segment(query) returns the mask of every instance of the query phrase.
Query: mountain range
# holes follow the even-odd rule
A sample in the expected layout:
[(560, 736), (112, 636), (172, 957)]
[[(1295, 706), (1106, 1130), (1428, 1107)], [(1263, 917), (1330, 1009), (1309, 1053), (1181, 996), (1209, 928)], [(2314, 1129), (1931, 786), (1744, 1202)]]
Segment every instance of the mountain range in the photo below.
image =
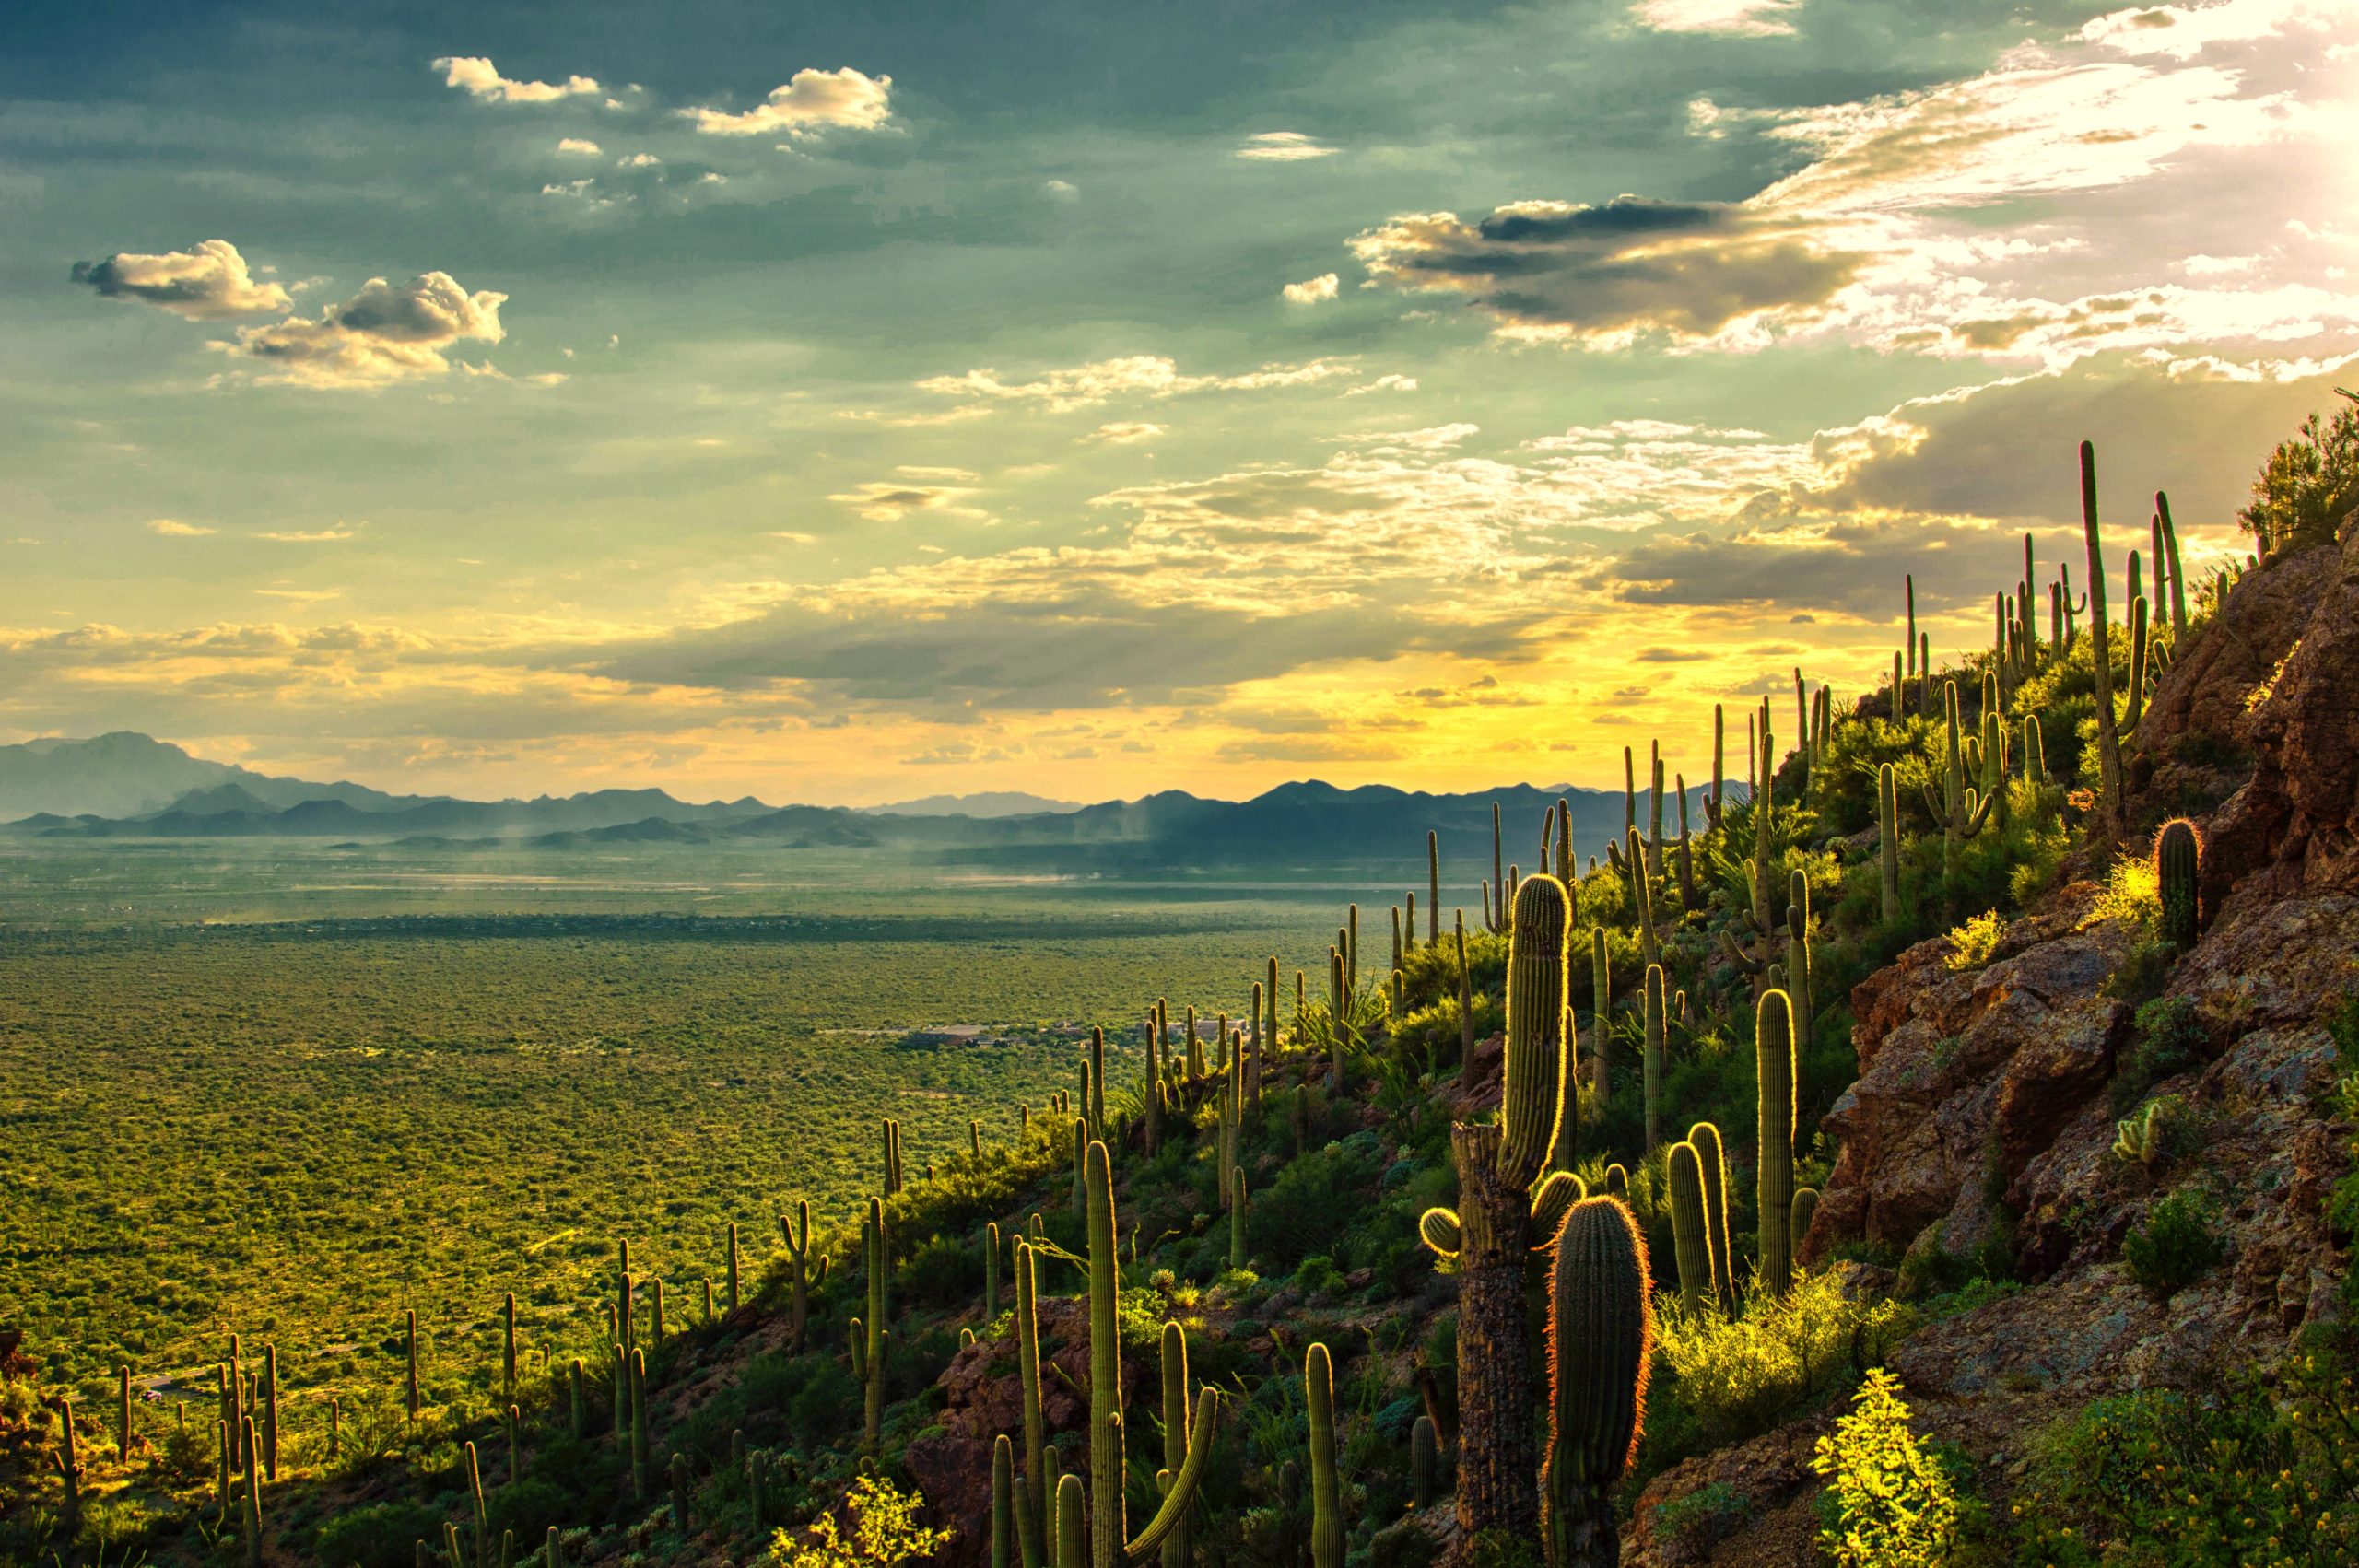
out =
[[(1016, 792), (928, 799), (871, 809), (767, 804), (752, 798), (694, 804), (655, 789), (595, 790), (569, 796), (479, 802), (440, 796), (397, 796), (347, 783), (315, 784), (194, 758), (179, 747), (125, 731), (85, 741), (50, 740), (0, 748), (0, 816), (14, 817), (0, 833), (51, 838), (204, 838), (282, 837), (445, 848), (566, 848), (657, 843), (821, 848), (892, 848), (950, 862), (1084, 870), (1423, 861), (1423, 837), (1431, 829), (1462, 857), (1489, 839), (1494, 804), (1520, 838), (1558, 798), (1569, 802), (1576, 843), (1597, 854), (1624, 829), (1624, 801), (1619, 792), (1520, 785), (1471, 794), (1431, 794), (1373, 785), (1346, 790), (1314, 780), (1285, 784), (1246, 802), (1204, 799), (1180, 790), (1080, 807)], [(1537, 842), (1509, 844), (1508, 860), (1536, 861)], [(1690, 815), (1700, 828), (1701, 786), (1691, 790)]]

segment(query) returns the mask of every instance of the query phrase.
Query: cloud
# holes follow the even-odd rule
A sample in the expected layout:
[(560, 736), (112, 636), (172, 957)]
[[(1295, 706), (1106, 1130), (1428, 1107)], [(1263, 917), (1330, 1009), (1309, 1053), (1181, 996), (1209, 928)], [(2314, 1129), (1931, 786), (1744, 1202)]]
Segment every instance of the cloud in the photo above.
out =
[(1332, 156), (1340, 150), (1307, 134), (1289, 131), (1253, 134), (1236, 152), (1235, 157), (1248, 160), (1289, 162), (1314, 159)]
[(292, 316), (279, 322), (240, 329), (234, 341), (213, 345), (241, 363), (252, 363), (260, 380), (328, 388), (364, 388), (446, 374), (452, 367), (443, 352), (463, 341), (500, 342), (504, 334), (498, 311), (508, 297), (489, 290), (469, 294), (448, 275), (438, 271), (424, 274), (400, 286), (371, 277), (353, 298), (325, 309), (316, 320)]
[(1638, 0), (1630, 14), (1642, 26), (1657, 31), (1727, 34), (1740, 36), (1782, 36), (1795, 33), (1791, 15), (1800, 9), (1801, 0)]
[(1615, 346), (1648, 330), (1680, 339), (1705, 339), (1740, 323), (1802, 323), (1822, 311), (1859, 271), (1865, 255), (1831, 247), (1806, 227), (1733, 204), (1665, 202), (1625, 194), (1601, 205), (1541, 200), (1513, 204), (1472, 225), (1447, 212), (1400, 216), (1353, 238), (1349, 246), (1374, 278), (1407, 292), (1461, 296), (1517, 334)]
[(557, 150), (562, 154), (596, 157), (603, 156), (603, 150), (597, 142), (580, 138), (567, 137), (559, 139)]
[(942, 394), (1037, 404), (1058, 413), (1096, 406), (1122, 396), (1167, 397), (1206, 391), (1258, 390), (1310, 384), (1356, 372), (1348, 363), (1322, 359), (1303, 364), (1270, 363), (1251, 371), (1229, 375), (1181, 375), (1174, 360), (1161, 356), (1133, 356), (1042, 371), (1028, 380), (1008, 381), (995, 369), (980, 368), (955, 376), (937, 376), (918, 382), (921, 390)]
[(1342, 439), (1352, 444), (1378, 451), (1404, 450), (1421, 451), (1437, 451), (1460, 444), (1479, 432), (1480, 426), (1461, 422), (1403, 431), (1361, 433)]
[(1286, 284), (1282, 289), (1282, 296), (1286, 302), (1298, 305), (1308, 305), (1335, 299), (1338, 294), (1339, 277), (1336, 273), (1331, 272), (1303, 282)]
[(595, 80), (576, 74), (560, 85), (505, 78), (499, 74), (490, 59), (482, 57), (442, 57), (432, 61), (432, 69), (444, 72), (446, 86), (464, 90), (478, 101), (508, 103), (544, 103), (578, 96), (596, 95), (601, 89)]
[(1416, 378), (1396, 373), (1387, 373), (1369, 382), (1345, 389), (1344, 395), (1354, 396), (1387, 392), (1413, 392), (1418, 390), (1419, 383)]
[(987, 519), (988, 511), (961, 504), (965, 497), (975, 493), (972, 484), (928, 483), (932, 479), (972, 480), (977, 476), (964, 470), (904, 469), (897, 480), (863, 483), (848, 492), (830, 495), (827, 498), (849, 508), (864, 520), (884, 523), (899, 522), (917, 511), (970, 520)]
[(309, 544), (346, 541), (358, 537), (362, 530), (358, 524), (339, 523), (329, 528), (311, 531), (274, 531), (259, 532), (253, 536), (265, 541), (291, 544)]
[(639, 169), (659, 167), (663, 160), (657, 156), (644, 151), (626, 156), (617, 160), (617, 167), (623, 169)]
[(160, 536), (184, 538), (207, 536), (217, 533), (217, 530), (210, 526), (197, 525), (166, 518), (149, 520), (147, 526), (149, 531)]
[(1101, 425), (1094, 431), (1079, 439), (1086, 442), (1109, 445), (1128, 445), (1151, 440), (1166, 433), (1167, 426), (1144, 421), (1117, 421)]
[(786, 84), (773, 89), (762, 104), (749, 111), (734, 112), (702, 107), (680, 111), (703, 134), (739, 136), (782, 133), (796, 139), (831, 128), (874, 130), (890, 119), (889, 91), (893, 80), (885, 75), (872, 77), (856, 69), (846, 67), (836, 70), (802, 69)]
[(90, 286), (102, 298), (131, 299), (158, 306), (191, 321), (206, 321), (292, 308), (289, 291), (275, 281), (255, 282), (242, 255), (232, 242), (218, 239), (204, 240), (188, 251), (150, 254), (117, 252), (96, 263), (76, 263), (71, 275), (74, 282)]

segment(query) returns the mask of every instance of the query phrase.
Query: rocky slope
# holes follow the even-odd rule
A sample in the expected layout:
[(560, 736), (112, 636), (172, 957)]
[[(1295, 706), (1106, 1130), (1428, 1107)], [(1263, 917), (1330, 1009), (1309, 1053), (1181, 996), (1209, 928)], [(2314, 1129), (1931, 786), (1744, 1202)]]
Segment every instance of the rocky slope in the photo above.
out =
[[(2202, 938), (2171, 966), (2160, 997), (2178, 1007), (2190, 1051), (2142, 1091), (2121, 1094), (2144, 1034), (2117, 976), (2131, 959), (2135, 933), (2120, 920), (2095, 918), (2096, 882), (2070, 881), (2010, 926), (1987, 964), (1953, 974), (1947, 937), (1919, 943), (1852, 992), (1860, 1079), (1825, 1122), (1842, 1150), (1803, 1246), (1805, 1259), (1905, 1255), (1905, 1268), (1938, 1277), (1943, 1258), (2006, 1248), (2024, 1288), (1921, 1328), (1892, 1358), (1925, 1433), (1960, 1444), (1999, 1504), (2025, 1471), (2025, 1438), (2055, 1417), (2107, 1394), (2154, 1387), (2200, 1388), (2283, 1356), (2298, 1328), (2336, 1311), (2349, 1237), (2332, 1234), (2323, 1204), (2347, 1165), (2351, 1129), (2331, 1119), (2336, 1056), (2323, 1020), (2359, 983), (2359, 527), (2342, 544), (2280, 559), (2247, 575), (2162, 677), (2127, 762), (2138, 822), (2192, 809), (2206, 837)], [(1832, 1421), (1825, 1414), (1666, 1471), (1640, 1499), (1625, 1562), (1813, 1563), (1811, 1443)], [(2121, 1244), (2166, 1194), (2184, 1188), (2207, 1195), (2226, 1257), (2194, 1283), (2160, 1302), (2130, 1278)], [(2144, 1165), (2112, 1154), (2118, 1118), (2156, 1094), (2189, 1106), (2182, 1149)], [(1655, 1510), (1718, 1481), (1743, 1498), (1732, 1530), (1658, 1537)], [(1888, 1284), (1884, 1270), (1862, 1265), (1863, 1283)]]

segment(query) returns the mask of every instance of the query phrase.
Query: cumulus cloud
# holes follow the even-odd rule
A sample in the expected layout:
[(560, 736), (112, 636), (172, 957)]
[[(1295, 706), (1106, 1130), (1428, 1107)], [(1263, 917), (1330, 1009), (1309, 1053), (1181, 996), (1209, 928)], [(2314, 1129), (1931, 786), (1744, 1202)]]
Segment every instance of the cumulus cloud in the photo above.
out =
[(1396, 373), (1389, 373), (1377, 378), (1372, 381), (1345, 389), (1344, 395), (1353, 396), (1389, 392), (1414, 392), (1419, 389), (1417, 378)]
[(581, 138), (566, 137), (559, 140), (557, 150), (562, 154), (594, 157), (603, 156), (603, 150), (597, 142)]
[(1323, 359), (1302, 364), (1270, 363), (1254, 370), (1227, 375), (1183, 375), (1169, 357), (1133, 356), (1045, 370), (1027, 380), (1011, 380), (991, 367), (931, 378), (918, 383), (921, 391), (1007, 403), (1033, 403), (1058, 413), (1096, 406), (1121, 396), (1167, 397), (1206, 391), (1258, 390), (1311, 384), (1356, 372), (1348, 363)]
[(802, 69), (787, 83), (773, 89), (762, 104), (740, 113), (699, 106), (679, 111), (703, 134), (738, 136), (780, 133), (798, 139), (831, 128), (874, 130), (890, 119), (890, 76), (870, 76), (855, 68), (846, 67), (835, 70)]
[(828, 499), (847, 507), (866, 521), (883, 523), (898, 522), (920, 511), (969, 520), (988, 518), (988, 511), (962, 504), (974, 491), (975, 474), (966, 470), (903, 467), (895, 480), (863, 483), (847, 492), (831, 495)]
[(1235, 156), (1246, 160), (1287, 162), (1309, 160), (1332, 156), (1341, 150), (1308, 134), (1291, 131), (1256, 133), (1237, 149)]
[(263, 380), (332, 388), (363, 388), (445, 374), (452, 369), (444, 352), (464, 341), (498, 343), (504, 335), (499, 313), (508, 296), (491, 291), (467, 292), (447, 274), (425, 273), (400, 286), (372, 277), (350, 299), (326, 308), (316, 319), (293, 316), (278, 322), (240, 329), (234, 340), (215, 345)]
[(1410, 292), (1457, 294), (1520, 333), (1614, 346), (1646, 330), (1661, 330), (1679, 338), (1707, 338), (1736, 323), (1808, 322), (1856, 276), (1866, 256), (1833, 246), (1805, 226), (1737, 204), (1663, 202), (1625, 194), (1600, 205), (1543, 200), (1513, 204), (1472, 225), (1447, 212), (1400, 216), (1354, 238), (1350, 247), (1373, 277)]
[(1285, 285), (1281, 292), (1285, 300), (1290, 304), (1308, 305), (1337, 298), (1340, 275), (1332, 272), (1309, 280)]
[[(1783, 143), (1801, 167), (1740, 202), (1523, 200), (1475, 219), (1447, 212), (1397, 216), (1351, 241), (1377, 283), (1412, 294), (1460, 298), (1509, 336), (1612, 349), (1646, 335), (1684, 349), (1757, 350), (1787, 337), (1831, 337), (1883, 350), (2048, 366), (2108, 350), (2359, 339), (2359, 298), (2341, 247), (2311, 243), (2349, 210), (2348, 132), (2359, 107), (2349, 76), (2306, 64), (2346, 48), (2351, 0), (2226, 0), (2116, 12), (2056, 42), (2019, 45), (1980, 74), (1914, 90), (1795, 109), (1725, 110), (1704, 99), (1688, 105), (1696, 135)], [(1789, 25), (1791, 9), (1719, 0), (1656, 0), (1638, 14), (1661, 26)], [(2249, 265), (2177, 264), (2212, 256), (2254, 257)]]
[(1657, 31), (1755, 36), (1791, 35), (1795, 30), (1792, 18), (1802, 0), (1638, 0), (1630, 14), (1642, 26)]
[(227, 240), (205, 240), (188, 251), (157, 253), (117, 252), (95, 263), (76, 263), (71, 272), (73, 281), (91, 287), (100, 297), (129, 299), (154, 305), (192, 321), (214, 320), (292, 308), (292, 299), (285, 287), (274, 281), (256, 282), (238, 248)]
[(464, 91), (478, 101), (506, 103), (545, 103), (573, 97), (595, 95), (601, 90), (596, 80), (579, 75), (570, 76), (563, 84), (509, 79), (500, 76), (490, 59), (483, 57), (442, 57), (432, 61), (432, 68), (445, 73), (445, 85)]
[(167, 518), (158, 518), (148, 521), (147, 529), (159, 536), (183, 538), (206, 536), (214, 534), (218, 531), (211, 526), (198, 525)]
[(1080, 192), (1076, 185), (1063, 179), (1051, 179), (1044, 181), (1040, 189), (1043, 195), (1055, 202), (1069, 204), (1079, 200)]

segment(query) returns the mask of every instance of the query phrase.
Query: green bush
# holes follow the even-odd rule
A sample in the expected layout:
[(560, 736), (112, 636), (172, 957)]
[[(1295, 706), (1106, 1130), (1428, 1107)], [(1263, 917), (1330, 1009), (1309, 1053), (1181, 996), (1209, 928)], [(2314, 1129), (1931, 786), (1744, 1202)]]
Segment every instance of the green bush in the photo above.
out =
[(2145, 1225), (2130, 1232), (2124, 1241), (2124, 1258), (2133, 1278), (2158, 1300), (2165, 1300), (2212, 1269), (2224, 1255), (2224, 1244), (2212, 1233), (2203, 1203), (2192, 1194), (2183, 1189), (2165, 1197), (2153, 1208)]
[(1915, 1313), (1899, 1303), (1848, 1300), (1832, 1272), (1802, 1273), (1783, 1297), (1755, 1292), (1734, 1319), (1709, 1309), (1690, 1315), (1674, 1300), (1666, 1300), (1658, 1322), (1658, 1352), (1678, 1396), (1714, 1445), (1737, 1442), (1772, 1429), (1786, 1413), (1877, 1364), (1915, 1323)]
[(2359, 1418), (2346, 1342), (2315, 1337), (2288, 1363), (2276, 1393), (2254, 1379), (2202, 1395), (2175, 1391), (2147, 1391), (2100, 1400), (2034, 1437), (2014, 1509), (2017, 1562), (2082, 1568), (2116, 1564), (2168, 1564), (2197, 1568), (2236, 1568), (2263, 1563), (2320, 1568), (2359, 1561), (2359, 1492), (2349, 1467), (2346, 1434)]
[(1838, 1568), (1937, 1568), (1947, 1562), (1959, 1530), (1961, 1511), (1954, 1484), (1941, 1463), (1920, 1446), (1908, 1424), (1910, 1411), (1899, 1396), (1899, 1381), (1885, 1370), (1870, 1371), (1850, 1411), (1837, 1420), (1834, 1433), (1816, 1440), (1812, 1469), (1830, 1481), (1821, 1500), (1820, 1550)]
[(314, 1554), (317, 1561), (342, 1568), (412, 1568), (416, 1541), (441, 1542), (444, 1520), (442, 1513), (423, 1504), (383, 1502), (366, 1504), (326, 1521), (316, 1534)]
[(1655, 1508), (1652, 1521), (1654, 1537), (1681, 1560), (1695, 1560), (1739, 1528), (1752, 1515), (1752, 1507), (1746, 1497), (1727, 1482), (1715, 1480)]
[(2114, 1113), (2123, 1115), (2139, 1103), (2148, 1087), (2189, 1070), (2201, 1060), (2205, 1034), (2191, 1000), (2185, 998), (2156, 998), (2140, 1006), (2133, 1019), (2137, 1038), (2118, 1065), (2112, 1090)]

